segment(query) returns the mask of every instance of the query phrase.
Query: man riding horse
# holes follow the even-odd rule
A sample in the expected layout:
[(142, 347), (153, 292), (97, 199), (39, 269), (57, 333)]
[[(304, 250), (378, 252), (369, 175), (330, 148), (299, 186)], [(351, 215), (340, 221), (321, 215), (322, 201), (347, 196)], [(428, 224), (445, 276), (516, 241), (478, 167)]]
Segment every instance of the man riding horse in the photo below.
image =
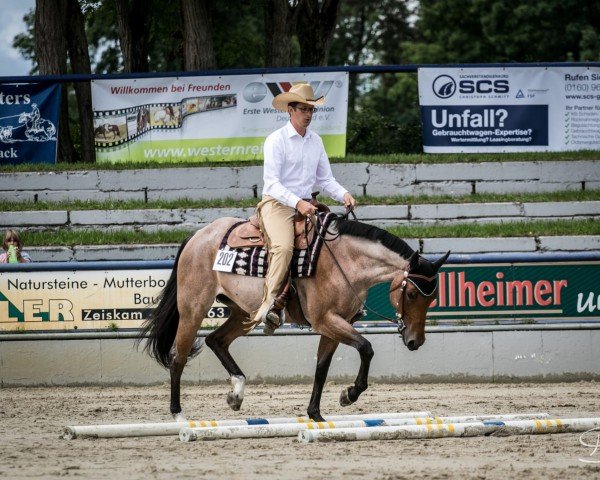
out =
[(333, 176), (330, 164), (320, 136), (308, 128), (311, 122), (315, 106), (324, 104), (324, 97), (315, 99), (312, 87), (307, 83), (298, 83), (287, 92), (277, 95), (272, 102), (275, 109), (288, 112), (290, 119), (285, 125), (268, 136), (264, 145), (264, 183), (262, 199), (256, 207), (257, 216), (268, 247), (269, 257), (262, 302), (254, 317), (256, 323), (264, 322), (264, 333), (271, 336), (282, 321), (283, 311), (274, 304), (276, 298), (282, 289), (289, 275), (289, 265), (293, 254), (294, 234), (294, 218), (297, 212), (306, 217), (314, 215), (318, 208), (309, 202), (314, 187), (321, 189), (333, 199), (344, 203), (347, 208), (353, 208), (356, 202), (352, 195), (337, 182)]
[[(270, 251), (267, 263), (264, 259), (264, 247), (255, 245), (260, 235), (252, 221), (229, 217), (220, 218), (199, 230), (183, 242), (176, 256), (172, 272), (156, 307), (140, 332), (139, 341), (147, 337), (145, 349), (162, 365), (169, 369), (171, 390), (170, 413), (179, 421), (185, 420), (180, 398), (182, 373), (188, 361), (200, 352), (202, 344), (196, 336), (215, 299), (228, 306), (230, 313), (227, 319), (207, 336), (204, 344), (212, 350), (229, 374), (232, 388), (227, 397), (227, 404), (235, 411), (241, 410), (247, 378), (229, 350), (231, 343), (248, 332), (261, 321), (265, 322), (267, 333), (272, 333), (286, 313), (290, 322), (308, 326), (320, 336), (313, 387), (307, 414), (312, 420), (325, 421), (320, 409), (321, 397), (334, 354), (340, 343), (354, 348), (360, 356), (360, 365), (355, 381), (340, 393), (340, 406), (352, 405), (368, 387), (368, 373), (374, 353), (371, 343), (352, 326), (365, 304), (369, 288), (382, 283), (391, 283), (389, 297), (397, 316), (389, 321), (396, 323), (404, 344), (412, 352), (425, 343), (425, 323), (427, 311), (437, 292), (437, 274), (450, 252), (433, 263), (422, 257), (400, 238), (377, 227), (331, 214), (316, 216), (312, 230), (315, 245), (322, 245), (321, 253), (307, 254), (307, 245), (297, 250), (299, 257), (312, 259), (307, 272), (295, 270), (294, 292), (284, 309), (276, 296), (288, 277), (294, 239), (294, 215), (314, 216), (316, 209), (308, 200), (315, 185), (350, 208), (355, 206), (355, 198), (335, 181), (320, 137), (308, 129), (314, 106), (322, 104), (324, 99), (316, 99), (309, 84), (297, 84), (288, 92), (277, 96), (273, 103), (276, 109), (289, 111), (290, 121), (266, 139), (263, 200), (257, 206), (259, 220)], [(245, 238), (240, 233), (236, 238), (247, 240), (254, 246), (230, 244), (232, 234), (245, 227)], [(228, 268), (215, 268), (225, 256)], [(265, 283), (262, 278), (266, 263), (268, 267)]]

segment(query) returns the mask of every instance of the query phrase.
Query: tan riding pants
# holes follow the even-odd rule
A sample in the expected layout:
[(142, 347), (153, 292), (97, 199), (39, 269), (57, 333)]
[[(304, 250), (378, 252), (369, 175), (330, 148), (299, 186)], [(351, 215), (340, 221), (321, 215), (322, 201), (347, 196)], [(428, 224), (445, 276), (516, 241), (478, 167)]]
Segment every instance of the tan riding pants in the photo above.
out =
[(265, 308), (270, 307), (287, 278), (288, 271), (293, 252), (294, 238), (294, 221), (295, 209), (284, 205), (266, 194), (256, 207), (256, 211), (261, 230), (265, 237), (265, 241), (268, 248), (268, 260), (269, 264), (265, 279), (262, 303), (254, 320), (259, 321), (258, 315), (262, 314)]

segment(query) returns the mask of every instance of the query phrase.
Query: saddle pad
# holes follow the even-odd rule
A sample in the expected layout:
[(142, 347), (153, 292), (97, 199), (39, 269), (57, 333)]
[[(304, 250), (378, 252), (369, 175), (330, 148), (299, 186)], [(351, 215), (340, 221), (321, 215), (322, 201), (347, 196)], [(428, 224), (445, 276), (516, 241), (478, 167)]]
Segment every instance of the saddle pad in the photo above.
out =
[[(301, 277), (308, 277), (314, 274), (318, 258), (327, 232), (327, 228), (336, 217), (334, 213), (324, 213), (317, 216), (317, 235), (314, 235), (313, 240), (307, 249), (298, 249), (294, 248), (292, 259), (291, 268), (292, 277), (296, 278)], [(227, 240), (231, 231), (242, 222), (238, 222), (229, 229), (223, 238), (220, 245), (220, 250), (233, 251), (237, 252), (232, 273), (242, 275), (260, 277), (264, 277), (268, 268), (268, 253), (266, 248), (262, 247), (252, 247), (232, 248), (227, 245)]]

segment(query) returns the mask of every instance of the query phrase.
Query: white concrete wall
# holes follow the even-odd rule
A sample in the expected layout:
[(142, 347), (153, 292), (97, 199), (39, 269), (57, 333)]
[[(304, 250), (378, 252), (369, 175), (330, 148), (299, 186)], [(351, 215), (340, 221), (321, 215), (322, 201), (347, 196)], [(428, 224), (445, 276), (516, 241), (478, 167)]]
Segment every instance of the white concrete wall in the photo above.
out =
[[(383, 228), (396, 225), (409, 225), (413, 226), (437, 224), (508, 222), (546, 220), (550, 218), (566, 220), (600, 218), (600, 201), (583, 201), (581, 202), (480, 203), (446, 204), (376, 205), (359, 205), (356, 212), (360, 220)], [(78, 210), (5, 212), (0, 217), (0, 227), (34, 230), (79, 230), (105, 228), (113, 230), (128, 230), (151, 231), (180, 229), (192, 231), (199, 229), (219, 218), (227, 216), (246, 219), (254, 213), (254, 208), (163, 209), (105, 210)], [(331, 209), (337, 213), (343, 213), (343, 207), (335, 206)]]
[[(431, 327), (425, 345), (415, 352), (409, 352), (396, 333), (366, 334), (375, 351), (370, 377), (374, 381), (398, 382), (539, 380), (600, 379), (600, 329), (540, 329), (532, 329), (477, 331), (453, 331), (439, 327)], [(168, 373), (146, 355), (133, 349), (133, 340), (129, 338), (116, 339), (36, 340), (34, 335), (22, 336), (21, 340), (0, 340), (0, 383), (3, 387), (19, 385), (67, 385), (154, 384), (168, 381)], [(287, 382), (311, 382), (314, 374), (318, 336), (310, 334), (273, 336), (253, 335), (239, 339), (231, 347), (232, 354), (250, 381)], [(190, 362), (185, 370), (184, 381), (194, 383), (222, 381), (227, 379), (227, 374), (210, 349), (204, 348), (198, 357)], [(360, 366), (357, 351), (341, 345), (333, 359), (329, 378), (346, 382), (354, 379)]]
[[(536, 253), (543, 254), (547, 252), (587, 252), (600, 251), (600, 236), (551, 236), (496, 238), (433, 238), (411, 239), (406, 240), (411, 248), (425, 255), (434, 254), (442, 254), (449, 250), (456, 254), (507, 253)], [(174, 259), (180, 244), (167, 244), (141, 245), (113, 245), (58, 247), (25, 247), (25, 251), (37, 262), (126, 260), (130, 261), (141, 260), (163, 260)]]
[[(336, 164), (332, 166), (334, 174), (340, 183), (354, 193), (378, 196), (401, 195), (461, 195), (477, 193), (541, 192), (592, 189), (600, 189), (600, 175), (600, 160), (459, 163), (437, 164), (380, 164), (358, 163)], [(262, 167), (200, 167), (185, 168), (109, 171), (0, 173), (0, 199), (9, 201), (114, 200), (136, 199), (145, 200), (189, 198), (193, 199), (238, 198), (251, 198), (262, 191)]]

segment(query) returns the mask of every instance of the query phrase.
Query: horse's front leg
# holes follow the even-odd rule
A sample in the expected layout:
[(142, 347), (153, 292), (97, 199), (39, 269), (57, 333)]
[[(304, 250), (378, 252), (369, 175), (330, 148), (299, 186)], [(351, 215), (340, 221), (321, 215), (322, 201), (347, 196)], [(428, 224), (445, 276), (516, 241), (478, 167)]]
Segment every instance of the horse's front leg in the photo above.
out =
[(248, 332), (244, 329), (243, 320), (249, 321), (248, 317), (234, 308), (230, 307), (232, 312), (229, 318), (217, 329), (207, 336), (205, 343), (215, 354), (229, 373), (232, 386), (232, 390), (228, 393), (227, 402), (230, 408), (235, 411), (239, 411), (243, 402), (246, 378), (242, 371), (229, 352), (229, 345), (237, 338)]
[(362, 392), (368, 388), (368, 376), (371, 360), (374, 354), (372, 347), (369, 341), (359, 334), (346, 320), (339, 316), (334, 314), (328, 314), (323, 322), (319, 324), (315, 331), (333, 340), (355, 348), (359, 352), (361, 363), (354, 385), (342, 391), (340, 398), (340, 405), (347, 406), (356, 402)]
[(309, 418), (316, 421), (325, 421), (320, 412), (320, 403), (323, 390), (333, 356), (339, 344), (340, 343), (324, 336), (321, 336), (317, 354), (317, 363), (312, 394), (307, 411)]

